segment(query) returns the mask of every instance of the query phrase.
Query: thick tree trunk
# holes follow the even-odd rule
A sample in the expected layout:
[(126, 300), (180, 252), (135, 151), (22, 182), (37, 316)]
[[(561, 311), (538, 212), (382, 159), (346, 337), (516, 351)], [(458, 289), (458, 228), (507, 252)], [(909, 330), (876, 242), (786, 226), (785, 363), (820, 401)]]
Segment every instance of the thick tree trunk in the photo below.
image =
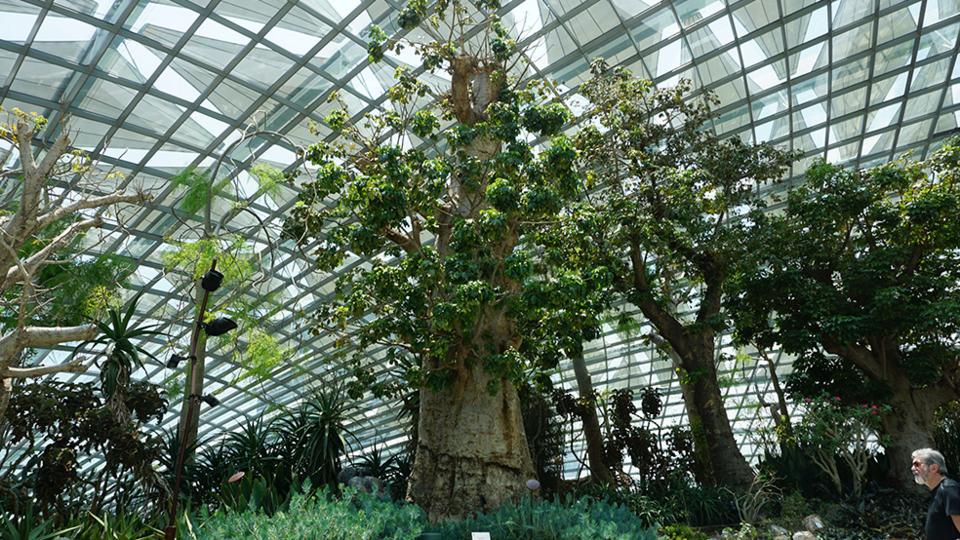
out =
[(2, 378), (0, 381), (0, 430), (1, 432), (4, 423), (5, 413), (8, 407), (13, 387), (13, 381), (9, 378)]
[(613, 485), (614, 481), (613, 475), (606, 463), (603, 438), (597, 412), (593, 384), (585, 363), (582, 347), (578, 347), (577, 349), (568, 353), (573, 366), (579, 394), (582, 401), (588, 403), (582, 418), (582, 422), (591, 474), (591, 480), (602, 484)]
[(950, 393), (944, 389), (934, 388), (913, 388), (905, 381), (899, 384), (893, 384), (890, 404), (893, 410), (881, 420), (884, 434), (889, 439), (884, 446), (890, 467), (890, 478), (898, 487), (905, 488), (915, 485), (910, 467), (912, 451), (922, 448), (930, 448), (934, 446), (933, 435), (935, 416), (937, 409), (950, 400)]
[(733, 434), (718, 382), (711, 337), (709, 346), (692, 347), (688, 355), (681, 355), (682, 365), (688, 379), (684, 384), (688, 387), (691, 402), (687, 404), (689, 410), (694, 412), (690, 419), (699, 418), (700, 426), (690, 425), (695, 435), (701, 431), (706, 444), (710, 470), (716, 483), (734, 487), (748, 487), (753, 480), (754, 474), (741, 453)]
[(500, 379), (496, 392), (491, 393), (488, 389), (491, 378), (480, 364), (461, 369), (456, 380), (449, 386), (439, 391), (421, 388), (419, 436), (407, 497), (425, 510), (431, 522), (462, 518), (471, 512), (491, 510), (526, 491), (526, 481), (535, 476), (523, 428), (519, 399), (516, 390), (509, 381)]
[[(713, 482), (714, 475), (712, 470), (709, 449), (703, 429), (703, 423), (697, 409), (692, 385), (681, 382), (679, 386), (687, 415), (689, 427), (693, 438), (695, 467), (694, 474), (697, 481), (702, 484), (708, 484)], [(651, 333), (649, 337), (661, 351), (669, 356), (675, 369), (683, 369), (683, 361), (670, 344), (657, 334)]]

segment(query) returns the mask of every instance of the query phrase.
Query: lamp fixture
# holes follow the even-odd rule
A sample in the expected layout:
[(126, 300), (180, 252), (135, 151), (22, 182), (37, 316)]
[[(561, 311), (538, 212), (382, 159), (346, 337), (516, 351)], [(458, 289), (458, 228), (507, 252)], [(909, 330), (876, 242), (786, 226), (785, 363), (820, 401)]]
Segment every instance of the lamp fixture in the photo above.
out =
[(217, 398), (212, 395), (205, 395), (191, 394), (190, 397), (192, 399), (196, 399), (203, 402), (209, 406), (214, 407), (219, 406), (220, 402)]
[(189, 360), (193, 357), (189, 356), (184, 356), (179, 354), (173, 353), (170, 358), (166, 364), (166, 367), (170, 369), (176, 369), (181, 361)]
[(221, 272), (220, 272), (212, 268), (204, 274), (201, 280), (201, 286), (205, 291), (212, 292), (216, 291), (221, 286), (224, 276)]
[(239, 326), (233, 320), (225, 317), (219, 317), (205, 323), (201, 323), (202, 328), (203, 328), (208, 336), (219, 336), (237, 328)]

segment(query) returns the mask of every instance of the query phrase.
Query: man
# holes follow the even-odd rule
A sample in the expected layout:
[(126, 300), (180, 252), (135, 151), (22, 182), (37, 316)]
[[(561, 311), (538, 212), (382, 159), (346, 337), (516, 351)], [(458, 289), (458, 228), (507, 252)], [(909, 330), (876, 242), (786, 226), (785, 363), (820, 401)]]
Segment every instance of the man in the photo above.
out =
[(927, 513), (925, 525), (925, 535), (927, 540), (957, 540), (960, 536), (960, 484), (955, 481), (944, 476), (947, 472), (944, 456), (940, 452), (927, 448), (917, 450), (912, 453), (912, 470), (916, 483), (926, 485), (933, 495)]

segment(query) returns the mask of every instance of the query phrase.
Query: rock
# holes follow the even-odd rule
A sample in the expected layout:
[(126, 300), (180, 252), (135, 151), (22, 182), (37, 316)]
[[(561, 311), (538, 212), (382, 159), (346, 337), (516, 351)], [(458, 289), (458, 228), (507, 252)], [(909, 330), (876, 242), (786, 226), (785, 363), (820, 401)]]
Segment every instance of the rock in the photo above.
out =
[(802, 523), (804, 527), (807, 531), (815, 533), (819, 530), (823, 529), (825, 526), (821, 517), (815, 514), (811, 514), (802, 519)]
[(789, 536), (790, 532), (785, 528), (775, 524), (770, 524), (768, 531), (770, 535), (775, 536)]
[(775, 524), (771, 524), (768, 528), (768, 532), (769, 536), (772, 540), (790, 540), (790, 532), (786, 529), (780, 526)]
[(355, 476), (350, 479), (347, 485), (350, 487), (362, 492), (371, 493), (376, 494), (380, 492), (380, 482), (378, 478), (371, 476)]
[(817, 537), (812, 532), (806, 531), (798, 531), (793, 534), (792, 540), (817, 540)]

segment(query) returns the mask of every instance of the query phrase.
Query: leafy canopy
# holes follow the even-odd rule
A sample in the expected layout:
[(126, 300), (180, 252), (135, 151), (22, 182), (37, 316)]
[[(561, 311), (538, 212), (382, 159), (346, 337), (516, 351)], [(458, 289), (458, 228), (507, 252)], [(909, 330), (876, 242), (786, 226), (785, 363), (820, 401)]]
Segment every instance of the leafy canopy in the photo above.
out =
[[(866, 171), (852, 171), (824, 162), (815, 163), (807, 172), (807, 183), (788, 191), (784, 213), (766, 218), (763, 231), (753, 248), (761, 263), (754, 271), (738, 276), (738, 294), (731, 299), (739, 338), (768, 346), (778, 342), (788, 351), (816, 361), (823, 351), (849, 353), (848, 358), (859, 358), (855, 365), (873, 380), (883, 380), (887, 369), (903, 370), (913, 385), (923, 386), (956, 376), (952, 367), (960, 351), (956, 337), (960, 328), (960, 191), (960, 139), (954, 137), (925, 163), (903, 159)], [(853, 353), (848, 347), (885, 359), (889, 366)]]
[[(543, 271), (531, 234), (541, 223), (557, 220), (564, 206), (577, 197), (581, 182), (576, 166), (580, 153), (572, 140), (559, 132), (571, 117), (565, 106), (548, 101), (552, 95), (543, 82), (519, 83), (507, 73), (503, 59), (511, 51), (505, 30), (495, 21), (478, 50), (468, 50), (471, 43), (434, 43), (417, 47), (427, 71), (445, 67), (452, 75), (451, 91), (430, 103), (431, 90), (402, 67), (395, 72), (397, 82), (387, 93), (391, 105), (386, 112), (373, 112), (354, 122), (345, 108), (328, 114), (326, 124), (341, 135), (335, 142), (320, 142), (309, 147), (307, 157), (318, 169), (314, 179), (306, 183), (285, 227), (285, 234), (312, 248), (320, 270), (347, 269), (336, 282), (335, 298), (316, 313), (315, 331), (334, 330), (350, 335), (338, 344), (357, 348), (351, 365), (361, 384), (378, 392), (392, 392), (391, 386), (375, 376), (366, 360), (371, 353), (384, 354), (388, 364), (401, 370), (401, 384), (444, 386), (458, 369), (480, 362), (494, 376), (519, 383), (538, 367), (524, 359), (536, 358), (540, 340), (517, 332), (532, 308), (544, 302)], [(370, 53), (375, 61), (389, 45), (384, 33), (372, 29)], [(447, 7), (452, 25), (466, 17), (462, 4), (445, 2), (436, 11), (442, 16)], [(405, 11), (409, 26), (426, 18), (426, 6), (412, 1)], [(544, 141), (540, 148), (528, 142), (532, 138)], [(356, 256), (365, 257), (370, 263), (355, 264)], [(423, 359), (429, 359), (427, 370), (420, 367)]]

